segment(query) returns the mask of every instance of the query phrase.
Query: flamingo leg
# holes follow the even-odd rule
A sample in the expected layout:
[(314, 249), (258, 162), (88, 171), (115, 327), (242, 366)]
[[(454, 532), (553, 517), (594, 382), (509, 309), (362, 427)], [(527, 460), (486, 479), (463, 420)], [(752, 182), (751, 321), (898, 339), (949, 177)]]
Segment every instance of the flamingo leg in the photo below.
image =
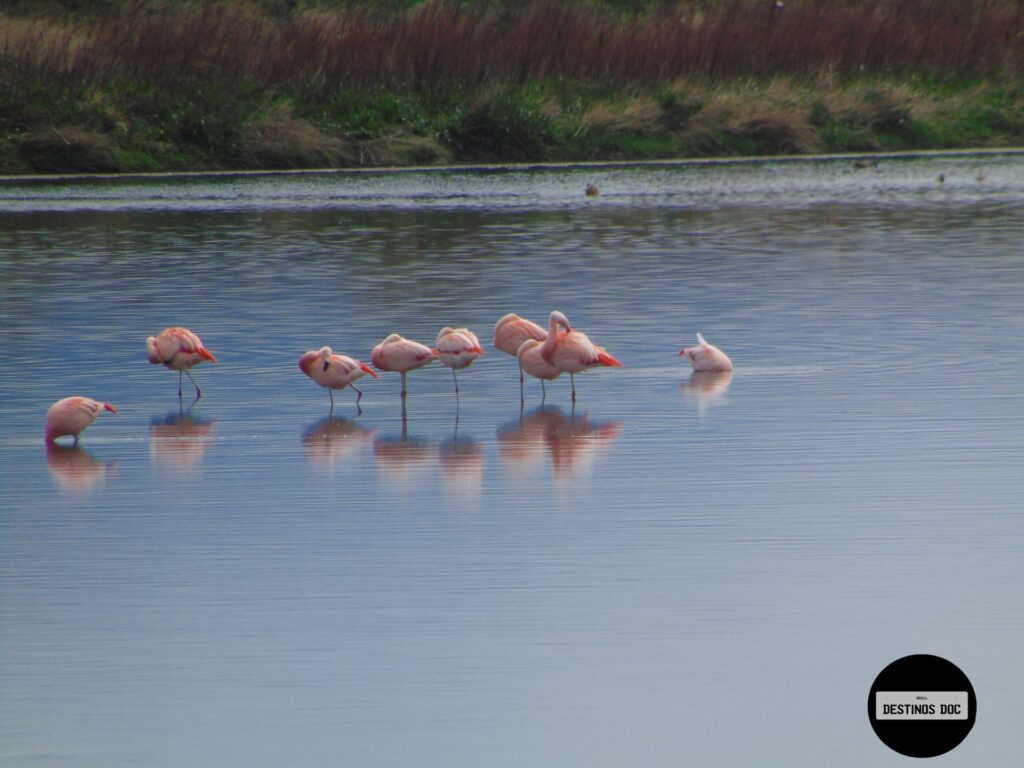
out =
[(333, 416), (334, 403), (332, 390), (328, 387), (328, 391), (331, 405), (330, 406), (329, 416)]
[(459, 391), (457, 376), (454, 367), (452, 371), (457, 401), (458, 401)]
[(180, 400), (182, 396), (182, 371), (179, 370), (179, 383), (178, 396)]
[(357, 414), (361, 414), (362, 410), (359, 402), (362, 396), (362, 392), (355, 386), (350, 384), (349, 386), (356, 391), (357, 395), (356, 400)]
[(521, 362), (519, 362), (519, 376), (521, 395), (521, 403), (524, 402), (525, 397), (524, 392), (524, 373)]
[(572, 394), (571, 399), (573, 404), (577, 403), (576, 402), (576, 392), (574, 382), (574, 377), (572, 373), (570, 373), (570, 377), (572, 388)]
[(401, 372), (401, 391), (402, 413), (403, 426), (405, 423), (407, 418), (406, 401), (407, 396), (406, 379), (406, 372)]
[(541, 382), (542, 386), (542, 401), (541, 405), (543, 406), (546, 399), (546, 386), (544, 381), (542, 378)]
[[(199, 399), (202, 395), (201, 391), (199, 387), (191, 376), (190, 371), (184, 371), (185, 375), (189, 378), (196, 390), (196, 399)], [(180, 389), (180, 381), (179, 384), (179, 397), (181, 396)]]

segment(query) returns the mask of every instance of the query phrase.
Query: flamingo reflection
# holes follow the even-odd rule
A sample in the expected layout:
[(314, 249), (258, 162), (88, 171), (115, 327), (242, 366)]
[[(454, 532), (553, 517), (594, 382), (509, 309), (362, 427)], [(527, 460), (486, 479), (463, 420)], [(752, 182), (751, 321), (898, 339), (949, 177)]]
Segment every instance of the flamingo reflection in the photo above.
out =
[(406, 488), (420, 484), (423, 477), (428, 475), (438, 458), (438, 444), (422, 439), (409, 437), (403, 419), (403, 428), (400, 437), (391, 437), (375, 438), (373, 446), (374, 454), (382, 481), (387, 485)]
[(149, 445), (151, 459), (157, 464), (169, 469), (181, 471), (190, 469), (201, 460), (209, 446), (216, 422), (202, 419), (187, 412), (175, 411), (162, 418), (152, 418), (149, 429)]
[(679, 386), (684, 399), (693, 399), (697, 401), (699, 415), (703, 416), (706, 410), (726, 402), (724, 397), (728, 389), (733, 375), (733, 371), (694, 371), (688, 380)]
[(458, 435), (457, 430), (452, 438), (443, 442), (439, 447), (438, 456), (441, 471), (440, 475), (443, 488), (455, 496), (471, 499), (479, 496), (483, 478), (485, 461), (484, 450), (471, 438)]
[(348, 419), (327, 417), (314, 423), (302, 436), (306, 458), (316, 465), (327, 468), (332, 468), (343, 463), (358, 453), (368, 439), (372, 438), (376, 431), (365, 428)]
[(524, 477), (536, 474), (545, 452), (550, 455), (555, 480), (565, 480), (585, 475), (601, 455), (605, 453), (622, 431), (619, 422), (592, 422), (586, 414), (578, 416), (573, 412), (567, 416), (557, 408), (541, 408), (498, 430), (499, 457), (512, 476)]
[(105, 484), (106, 479), (114, 474), (116, 463), (106, 463), (99, 460), (88, 451), (80, 446), (64, 446), (51, 443), (47, 445), (47, 468), (50, 475), (60, 488), (76, 495), (85, 495)]

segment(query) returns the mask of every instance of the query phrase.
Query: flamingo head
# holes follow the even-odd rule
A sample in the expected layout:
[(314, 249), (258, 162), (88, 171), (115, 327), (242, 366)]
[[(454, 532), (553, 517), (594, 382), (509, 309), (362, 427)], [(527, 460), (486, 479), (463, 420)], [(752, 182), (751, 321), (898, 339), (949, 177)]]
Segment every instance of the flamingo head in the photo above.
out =
[(562, 312), (555, 310), (550, 313), (549, 320), (549, 324), (552, 325), (557, 324), (563, 326), (567, 331), (571, 331), (572, 329), (566, 316)]
[(108, 403), (104, 403), (103, 406), (104, 410), (117, 414), (118, 413), (117, 408), (113, 405)]
[(157, 349), (157, 341), (156, 337), (151, 336), (147, 338), (146, 344), (149, 363), (155, 364), (159, 364), (164, 362)]
[(329, 366), (329, 358), (333, 353), (332, 349), (328, 346), (324, 346), (319, 350), (318, 354), (320, 358), (323, 362), (323, 370), (326, 371)]
[(444, 337), (455, 332), (454, 328), (446, 326), (447, 327), (442, 328), (439, 333), (435, 342), (435, 344), (439, 343), (443, 337)]

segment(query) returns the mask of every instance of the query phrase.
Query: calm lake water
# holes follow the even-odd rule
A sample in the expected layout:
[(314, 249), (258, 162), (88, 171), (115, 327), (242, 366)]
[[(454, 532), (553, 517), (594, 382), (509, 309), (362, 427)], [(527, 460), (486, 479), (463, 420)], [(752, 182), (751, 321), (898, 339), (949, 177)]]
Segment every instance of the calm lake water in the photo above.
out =
[[(698, 166), (0, 182), (0, 419), (0, 763), (7, 768), (633, 766), (900, 766), (908, 762), (876, 739), (865, 712), (872, 679), (895, 658), (925, 652), (953, 660), (973, 682), (979, 706), (975, 730), (941, 765), (1004, 766), (1024, 757), (1024, 156), (883, 159), (877, 168), (857, 169), (847, 160)], [(397, 373), (361, 380), (363, 413), (357, 417), (352, 391), (337, 393), (333, 420), (326, 393), (297, 369), (299, 355), (322, 344), (363, 359), (391, 331), (429, 343), (444, 324), (476, 329), (488, 354), (462, 375), (458, 409), (449, 371), (436, 365), (411, 373), (407, 426), (402, 426)], [(490, 346), (494, 321), (510, 310), (542, 322), (555, 307), (627, 366), (577, 376), (578, 406), (571, 408), (568, 379), (550, 383), (544, 409), (534, 380), (521, 410), (516, 362)], [(179, 411), (176, 374), (146, 362), (145, 337), (174, 324), (193, 328), (220, 361), (193, 369), (205, 396)], [(46, 451), (42, 431), (48, 405), (76, 393), (117, 405), (84, 434), (80, 450)], [(734, 360), (732, 377), (695, 378), (676, 353), (700, 331)]]

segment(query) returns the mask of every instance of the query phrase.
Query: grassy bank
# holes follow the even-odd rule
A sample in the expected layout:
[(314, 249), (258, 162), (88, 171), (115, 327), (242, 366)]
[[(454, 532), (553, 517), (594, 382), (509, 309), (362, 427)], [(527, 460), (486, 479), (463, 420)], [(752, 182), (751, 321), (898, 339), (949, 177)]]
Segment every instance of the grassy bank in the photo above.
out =
[(7, 3), (0, 30), (0, 173), (93, 172), (367, 166), (497, 161), (580, 161), (1024, 145), (1024, 3), (999, 1), (905, 0), (848, 3), (813, 0), (656, 3), (376, 3), (275, 0), (260, 2), (66, 2)]

